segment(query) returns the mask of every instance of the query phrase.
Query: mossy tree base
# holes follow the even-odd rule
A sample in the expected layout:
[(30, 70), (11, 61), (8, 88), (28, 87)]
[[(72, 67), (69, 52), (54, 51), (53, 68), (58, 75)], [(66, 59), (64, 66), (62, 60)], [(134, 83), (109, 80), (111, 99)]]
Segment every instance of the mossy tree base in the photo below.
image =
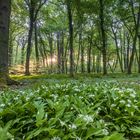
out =
[(0, 74), (0, 88), (3, 88), (8, 86), (9, 85), (18, 85), (20, 83), (10, 78), (9, 75), (5, 74)]

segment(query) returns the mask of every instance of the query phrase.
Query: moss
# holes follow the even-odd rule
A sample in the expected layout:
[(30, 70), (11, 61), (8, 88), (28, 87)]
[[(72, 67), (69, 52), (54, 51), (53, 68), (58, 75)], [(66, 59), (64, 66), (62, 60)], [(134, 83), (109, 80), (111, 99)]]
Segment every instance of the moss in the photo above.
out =
[(7, 86), (7, 84), (6, 79), (2, 78), (1, 76), (0, 78), (0, 89), (6, 88)]

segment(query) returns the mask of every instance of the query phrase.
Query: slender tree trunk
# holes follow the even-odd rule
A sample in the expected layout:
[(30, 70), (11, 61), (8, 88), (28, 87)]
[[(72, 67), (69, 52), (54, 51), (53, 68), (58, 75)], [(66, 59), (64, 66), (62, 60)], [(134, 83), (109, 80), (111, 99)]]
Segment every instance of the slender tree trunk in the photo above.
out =
[(22, 45), (21, 52), (21, 64), (23, 67), (24, 63), (24, 55), (25, 45), (26, 44)]
[(50, 54), (50, 73), (54, 72), (53, 71), (53, 60), (52, 62), (53, 56), (53, 37), (52, 32), (49, 36), (49, 40)]
[(60, 75), (61, 71), (61, 54), (60, 41), (60, 32), (58, 32), (57, 35), (57, 59), (58, 63), (57, 61), (58, 68), (58, 72)]
[(73, 77), (74, 75), (74, 60), (73, 56), (74, 52), (73, 47), (73, 25), (72, 21), (73, 23), (72, 14), (72, 8), (71, 10), (72, 6), (71, 8), (72, 3), (71, 0), (67, 0), (67, 10), (68, 14), (69, 28), (69, 38), (70, 42), (69, 40), (70, 55), (70, 76)]
[[(87, 72), (90, 73), (91, 71), (91, 53), (92, 43), (90, 42), (87, 52), (87, 59), (88, 57), (87, 62)], [(91, 39), (92, 39), (92, 38), (91, 37)]]
[(96, 69), (97, 73), (100, 73), (101, 71), (101, 54), (99, 53), (96, 58)]
[(127, 60), (126, 59), (127, 63), (126, 61), (127, 64), (127, 71), (128, 69), (129, 61), (130, 49), (130, 39), (128, 35), (127, 37), (127, 56), (126, 54)]
[(43, 59), (43, 64), (45, 61), (45, 63), (44, 67), (46, 65), (48, 69), (48, 58), (45, 44), (44, 43), (43, 39), (40, 33), (39, 35), (40, 39), (39, 37), (41, 45), (41, 46), (39, 50), (41, 55)]
[(139, 41), (139, 50), (138, 63), (138, 73), (140, 73), (140, 34), (138, 35)]
[(38, 72), (39, 64), (39, 56), (38, 43), (38, 32), (37, 25), (37, 21), (35, 21), (34, 26), (34, 30), (35, 44), (35, 48), (36, 62), (36, 69)]
[(122, 73), (123, 71), (123, 66), (122, 61), (120, 56), (118, 43), (117, 39), (117, 35), (113, 28), (112, 27), (113, 36), (114, 34), (114, 39), (116, 47), (116, 53), (118, 58), (121, 71)]
[(138, 36), (138, 32), (140, 23), (140, 3), (139, 5), (139, 9), (137, 17), (137, 21), (135, 21), (135, 15), (133, 11), (133, 3), (132, 6), (132, 11), (134, 19), (135, 27), (135, 34), (133, 40), (133, 44), (132, 53), (130, 57), (130, 62), (128, 68), (128, 74), (131, 74), (132, 72), (132, 66), (134, 59), (134, 57), (136, 49), (136, 45)]
[(17, 42), (16, 50), (15, 55), (15, 62), (13, 63), (18, 64), (18, 56), (19, 46), (19, 42)]
[(79, 62), (80, 54), (82, 39), (81, 41), (82, 37), (82, 33), (80, 29), (79, 34), (79, 42), (78, 51), (77, 58), (76, 69), (76, 73), (78, 70), (79, 64), (78, 66)]
[(30, 75), (29, 67), (30, 65), (30, 57), (31, 53), (32, 41), (33, 30), (34, 24), (34, 10), (32, 7), (30, 10), (30, 21), (29, 28), (28, 37), (28, 41), (26, 55), (26, 60), (25, 71), (25, 75)]
[(124, 66), (124, 70), (126, 73), (128, 68), (127, 63), (127, 53), (126, 40), (126, 34), (124, 30), (123, 37), (123, 54)]
[(21, 48), (22, 46), (21, 51), (21, 58), (20, 60), (21, 64), (21, 71), (23, 71), (24, 67), (24, 60), (25, 50), (26, 40), (23, 39), (22, 41), (22, 45)]
[(61, 70), (63, 74), (65, 70), (65, 64), (64, 61), (65, 63), (64, 58), (65, 60), (64, 55), (64, 34), (62, 30), (61, 41), (61, 57), (62, 69)]
[(96, 72), (95, 65), (95, 56), (94, 49), (92, 49), (92, 63), (93, 61), (92, 66), (92, 72)]
[[(138, 62), (138, 73), (140, 73), (140, 32), (138, 32), (138, 49), (139, 51), (138, 52), (136, 52), (137, 53), (137, 62)], [(140, 30), (140, 27), (137, 29)], [(139, 22), (139, 26), (140, 26), (140, 22)], [(140, 6), (140, 5), (139, 5)], [(140, 12), (140, 11), (139, 12)], [(140, 14), (140, 13), (139, 14)]]
[(25, 75), (30, 75), (30, 67), (29, 69), (30, 65), (30, 58), (31, 52), (32, 42), (32, 38), (34, 26), (35, 23), (39, 12), (42, 7), (46, 2), (48, 0), (38, 0), (40, 1), (36, 0), (38, 1), (34, 0), (24, 0), (26, 3), (29, 9), (29, 25), (28, 40), (27, 51), (26, 56), (26, 60), (25, 71)]
[(65, 49), (65, 72), (67, 75), (68, 71), (68, 64), (67, 61), (68, 63), (68, 59), (67, 55), (68, 57), (68, 52), (69, 42), (69, 38), (67, 38), (67, 41)]
[(84, 73), (85, 72), (84, 61), (85, 63), (84, 58), (84, 48), (82, 44), (81, 45), (81, 73)]
[(123, 62), (124, 52), (124, 45), (122, 39), (123, 41), (122, 33), (121, 31), (119, 35), (120, 37), (120, 55), (121, 65), (123, 66), (121, 66), (123, 69), (124, 72), (124, 62), (123, 64), (124, 60)]
[(42, 65), (44, 69), (46, 65), (45, 61), (46, 57), (44, 56), (47, 54), (44, 54), (44, 50), (42, 49), (45, 47), (41, 46), (40, 45), (39, 51), (42, 58)]

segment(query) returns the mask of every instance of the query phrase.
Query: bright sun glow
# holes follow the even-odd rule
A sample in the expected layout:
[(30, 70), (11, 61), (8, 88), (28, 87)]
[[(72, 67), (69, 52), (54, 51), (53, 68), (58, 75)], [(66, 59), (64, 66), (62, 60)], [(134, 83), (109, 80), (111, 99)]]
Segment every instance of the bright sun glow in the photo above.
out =
[(56, 56), (51, 57), (53, 58), (50, 57), (47, 59), (49, 66), (52, 62), (54, 65), (57, 61), (57, 60)]

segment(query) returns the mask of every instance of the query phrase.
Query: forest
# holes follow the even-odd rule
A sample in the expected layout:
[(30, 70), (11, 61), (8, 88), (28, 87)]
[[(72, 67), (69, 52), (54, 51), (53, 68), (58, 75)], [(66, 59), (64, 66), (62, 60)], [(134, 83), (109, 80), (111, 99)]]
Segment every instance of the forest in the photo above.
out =
[(140, 140), (140, 45), (140, 0), (0, 0), (0, 140)]

